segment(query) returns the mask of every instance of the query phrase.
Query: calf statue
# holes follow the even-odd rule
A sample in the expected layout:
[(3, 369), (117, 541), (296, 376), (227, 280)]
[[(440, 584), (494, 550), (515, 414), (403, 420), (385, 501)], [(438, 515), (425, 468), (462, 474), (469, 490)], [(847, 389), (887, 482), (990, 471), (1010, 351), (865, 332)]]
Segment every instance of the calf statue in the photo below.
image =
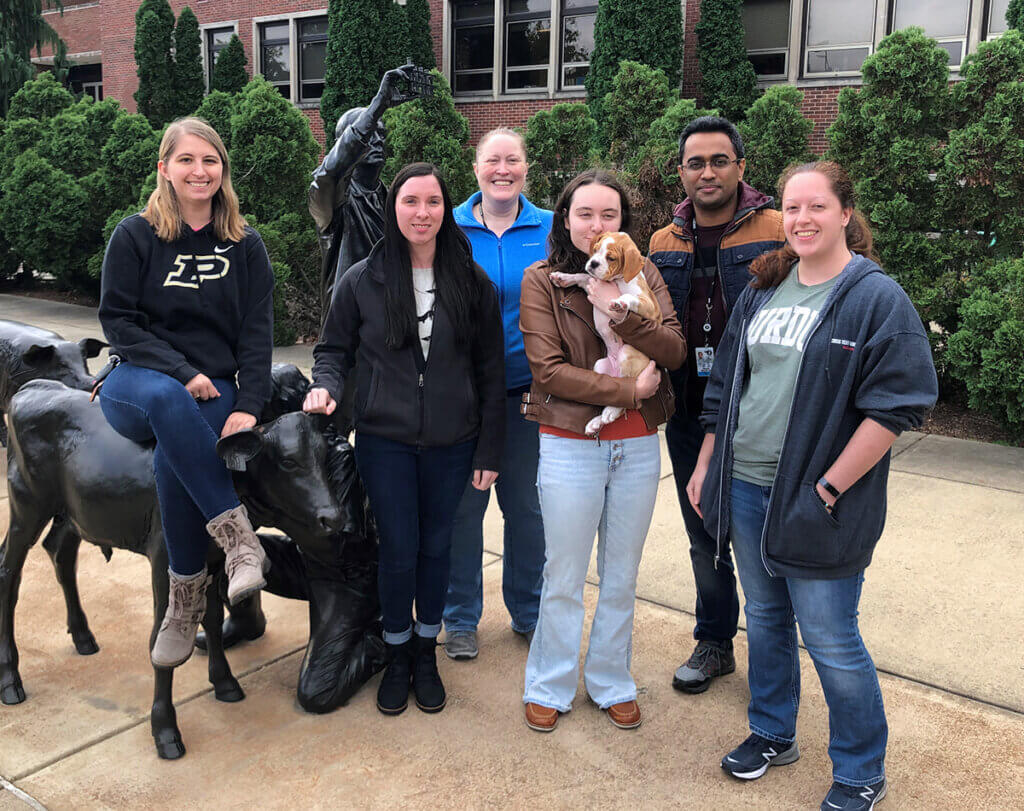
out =
[(7, 433), (3, 418), (12, 398), (20, 386), (33, 379), (57, 380), (72, 388), (89, 390), (93, 384), (87, 365), (87, 359), (97, 357), (107, 343), (93, 338), (86, 338), (76, 343), (64, 339), (55, 333), (18, 322), (0, 319), (0, 446), (7, 447)]
[[(151, 564), (155, 616), (151, 645), (168, 602), (167, 562), (152, 470), (152, 450), (120, 436), (108, 426), (98, 406), (87, 394), (50, 381), (33, 381), (24, 386), (10, 403), (10, 454), (8, 476), (11, 519), (7, 537), (0, 551), (0, 702), (16, 705), (26, 698), (19, 674), (13, 622), (21, 571), (28, 551), (51, 519), (55, 519), (43, 546), (51, 553), (67, 605), (69, 631), (80, 654), (98, 650), (80, 603), (75, 578), (78, 545), (83, 537), (101, 546), (131, 550), (147, 556)], [(303, 549), (287, 540), (263, 536), (273, 565), (267, 581), (281, 594), (310, 600), (311, 636), (300, 680), (300, 701), (321, 712), (340, 705), (383, 665), (375, 582), (366, 575), (376, 564), (375, 538), (364, 514), (361, 526), (353, 519), (363, 512), (364, 504), (339, 506), (336, 486), (340, 470), (351, 467), (351, 449), (340, 440), (326, 437), (317, 419), (299, 412), (284, 414), (273, 421), (219, 440), (218, 452), (236, 469), (241, 498), (256, 521), (285, 529)], [(209, 648), (209, 676), (218, 700), (239, 701), (245, 695), (229, 669), (221, 638), (223, 576), (219, 573), (211, 585), (204, 622)], [(172, 669), (157, 668), (151, 726), (159, 757), (173, 759), (185, 753), (172, 700)], [(211, 543), (211, 571), (223, 563), (218, 549)], [(355, 486), (346, 492), (354, 499), (362, 495)], [(357, 526), (365, 531), (355, 537), (349, 530)], [(275, 381), (282, 377), (282, 369), (275, 366)]]

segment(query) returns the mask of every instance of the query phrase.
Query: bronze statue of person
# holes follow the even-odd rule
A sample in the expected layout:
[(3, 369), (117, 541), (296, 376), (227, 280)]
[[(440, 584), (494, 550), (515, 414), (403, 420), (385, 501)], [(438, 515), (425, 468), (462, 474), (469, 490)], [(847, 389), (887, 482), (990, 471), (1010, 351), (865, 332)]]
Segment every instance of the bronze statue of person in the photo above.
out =
[(387, 192), (379, 177), (384, 165), (385, 130), (382, 117), (385, 110), (409, 100), (429, 94), (431, 89), (429, 74), (424, 70), (408, 64), (384, 73), (378, 92), (368, 106), (349, 109), (339, 118), (335, 131), (336, 141), (314, 173), (308, 194), (308, 207), (317, 227), (322, 255), (321, 298), (322, 315), (326, 316), (336, 282), (347, 269), (367, 256), (374, 245), (383, 236), (383, 212)]

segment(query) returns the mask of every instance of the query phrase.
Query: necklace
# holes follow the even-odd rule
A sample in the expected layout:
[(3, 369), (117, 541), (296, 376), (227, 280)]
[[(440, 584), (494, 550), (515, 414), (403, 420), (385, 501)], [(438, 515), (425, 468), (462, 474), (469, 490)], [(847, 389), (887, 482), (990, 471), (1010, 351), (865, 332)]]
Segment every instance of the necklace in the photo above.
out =
[[(482, 225), (489, 230), (491, 230), (486, 222), (483, 203), (482, 200), (479, 204), (480, 210), (480, 220)], [(517, 203), (516, 215), (509, 224), (510, 227), (517, 220), (522, 208), (521, 199)]]

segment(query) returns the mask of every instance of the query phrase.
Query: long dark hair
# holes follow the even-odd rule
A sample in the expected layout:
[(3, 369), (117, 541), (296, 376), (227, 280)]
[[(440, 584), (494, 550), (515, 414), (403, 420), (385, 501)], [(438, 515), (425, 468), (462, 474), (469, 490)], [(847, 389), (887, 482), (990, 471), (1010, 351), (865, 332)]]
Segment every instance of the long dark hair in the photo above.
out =
[(575, 191), (584, 186), (594, 184), (610, 187), (617, 192), (620, 198), (621, 218), (620, 230), (629, 234), (631, 223), (631, 207), (628, 195), (613, 173), (600, 169), (588, 169), (578, 175), (564, 187), (554, 206), (552, 226), (548, 238), (548, 263), (552, 270), (569, 273), (581, 273), (587, 256), (572, 243), (567, 224), (569, 211)]
[(432, 175), (439, 182), (444, 206), (444, 215), (436, 240), (436, 249), (433, 267), (437, 302), (445, 311), (454, 326), (456, 342), (460, 345), (469, 344), (476, 331), (476, 319), (482, 280), (474, 265), (470, 243), (454, 220), (452, 202), (445, 182), (437, 167), (429, 163), (413, 163), (401, 168), (390, 185), (384, 212), (383, 261), (386, 279), (385, 294), (386, 337), (388, 349), (401, 349), (417, 335), (417, 318), (408, 245), (399, 228), (395, 209), (400, 188), (411, 178)]
[[(855, 207), (856, 200), (853, 183), (847, 172), (837, 163), (830, 161), (817, 161), (789, 166), (781, 175), (777, 184), (778, 200), (782, 201), (786, 185), (797, 174), (816, 172), (822, 175), (828, 180), (832, 191), (838, 199), (842, 208), (853, 209), (845, 230), (846, 246), (852, 253), (856, 253), (878, 262), (873, 250), (873, 238), (866, 218)], [(778, 286), (788, 275), (798, 256), (788, 243), (780, 248), (757, 258), (751, 263), (751, 272), (756, 276), (750, 285), (757, 289), (766, 289)]]

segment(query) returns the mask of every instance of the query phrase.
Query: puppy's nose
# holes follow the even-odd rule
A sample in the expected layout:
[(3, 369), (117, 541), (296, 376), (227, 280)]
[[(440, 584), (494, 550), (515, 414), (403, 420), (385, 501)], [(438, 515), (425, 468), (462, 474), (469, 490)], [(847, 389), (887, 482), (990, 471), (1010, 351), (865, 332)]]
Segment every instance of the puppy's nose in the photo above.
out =
[(598, 265), (596, 258), (591, 258), (586, 265), (586, 270), (591, 270), (595, 269)]

